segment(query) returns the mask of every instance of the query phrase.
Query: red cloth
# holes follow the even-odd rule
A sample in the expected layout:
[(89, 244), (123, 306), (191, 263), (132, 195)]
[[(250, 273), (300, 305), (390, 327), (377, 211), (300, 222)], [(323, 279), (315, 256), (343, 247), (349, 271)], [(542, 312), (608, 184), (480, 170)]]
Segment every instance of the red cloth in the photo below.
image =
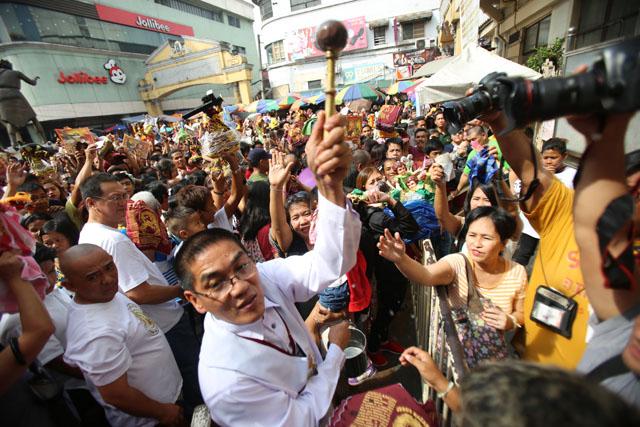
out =
[(342, 401), (333, 413), (329, 425), (333, 427), (349, 427), (372, 426), (384, 427), (399, 426), (411, 426), (434, 427), (439, 425), (435, 406), (433, 402), (429, 400), (424, 404), (420, 404), (399, 384), (394, 384), (385, 387), (351, 396)]
[(359, 312), (369, 307), (371, 300), (372, 289), (366, 273), (367, 263), (362, 251), (358, 250), (357, 255), (357, 260), (356, 264), (346, 275), (350, 293), (349, 312)]
[(265, 261), (270, 260), (274, 258), (274, 253), (275, 251), (269, 240), (270, 224), (267, 224), (258, 231), (257, 236), (257, 241)]

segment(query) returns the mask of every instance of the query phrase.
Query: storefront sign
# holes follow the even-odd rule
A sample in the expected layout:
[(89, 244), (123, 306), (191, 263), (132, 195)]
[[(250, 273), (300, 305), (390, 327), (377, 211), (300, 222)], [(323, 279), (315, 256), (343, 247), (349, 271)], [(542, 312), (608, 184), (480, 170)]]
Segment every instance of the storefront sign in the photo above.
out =
[[(285, 40), (286, 47), (285, 48), (289, 60), (296, 60), (311, 57), (324, 55), (324, 52), (317, 48), (315, 44), (315, 35), (316, 27), (308, 27), (298, 29), (288, 34)], [(367, 40), (366, 21), (364, 16), (348, 19), (342, 21), (348, 32), (347, 46), (342, 51), (349, 51), (357, 49), (367, 48), (368, 45)]]
[(194, 32), (192, 27), (164, 20), (130, 12), (98, 4), (94, 7), (96, 7), (99, 19), (106, 21), (157, 32), (176, 35), (194, 36)]
[(385, 77), (385, 67), (383, 63), (375, 63), (373, 64), (367, 64), (342, 68), (342, 75), (343, 79), (342, 83), (345, 84), (359, 83), (371, 80), (382, 79)]
[(107, 84), (108, 80), (107, 76), (92, 76), (84, 72), (77, 72), (70, 74), (66, 74), (62, 71), (60, 71), (57, 81), (61, 84)]
[(126, 81), (126, 75), (123, 70), (119, 67), (113, 59), (111, 59), (103, 65), (106, 70), (108, 70), (110, 79), (113, 83), (120, 84), (124, 84)]

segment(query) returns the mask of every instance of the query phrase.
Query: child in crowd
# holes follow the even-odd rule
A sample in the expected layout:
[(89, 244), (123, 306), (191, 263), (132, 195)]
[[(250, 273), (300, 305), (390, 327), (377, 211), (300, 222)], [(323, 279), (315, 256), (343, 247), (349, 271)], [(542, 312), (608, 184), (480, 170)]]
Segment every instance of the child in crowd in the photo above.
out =
[(541, 150), (543, 163), (543, 167), (554, 174), (564, 185), (570, 188), (573, 188), (573, 180), (577, 170), (564, 164), (568, 156), (565, 139), (553, 137), (544, 142)]

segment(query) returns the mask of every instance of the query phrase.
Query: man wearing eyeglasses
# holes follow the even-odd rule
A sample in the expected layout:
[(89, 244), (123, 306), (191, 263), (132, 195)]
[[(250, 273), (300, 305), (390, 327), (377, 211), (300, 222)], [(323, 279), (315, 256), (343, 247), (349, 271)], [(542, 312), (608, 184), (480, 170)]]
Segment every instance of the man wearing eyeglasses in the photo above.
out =
[[(200, 313), (206, 313), (204, 338), (200, 354), (199, 375), (202, 394), (214, 421), (221, 426), (311, 426), (318, 425), (328, 413), (345, 357), (343, 352), (350, 336), (345, 322), (330, 328), (328, 350), (324, 360), (295, 306), (296, 302), (306, 301), (344, 274), (355, 264), (361, 226), (358, 216), (347, 201), (341, 185), (351, 163), (350, 150), (343, 140), (343, 119), (338, 114), (326, 122), (321, 112), (306, 149), (310, 169), (315, 173), (319, 191), (317, 237), (314, 249), (301, 256), (293, 256), (255, 264), (235, 236), (226, 230), (214, 229), (200, 232), (186, 241), (176, 260), (176, 269), (185, 290), (185, 296)], [(329, 136), (322, 140), (323, 125)]]
[(118, 284), (120, 291), (140, 306), (158, 325), (165, 334), (170, 345), (184, 380), (184, 394), (187, 416), (194, 407), (202, 402), (197, 379), (197, 369), (198, 341), (190, 325), (189, 318), (176, 299), (182, 296), (182, 289), (178, 286), (170, 286), (156, 265), (139, 250), (127, 236), (119, 231), (117, 227), (125, 222), (126, 205), (128, 197), (123, 186), (111, 174), (99, 173), (88, 179), (81, 187), (81, 193), (89, 214), (88, 221), (80, 232), (79, 243), (88, 243), (98, 246), (112, 256), (118, 271)]

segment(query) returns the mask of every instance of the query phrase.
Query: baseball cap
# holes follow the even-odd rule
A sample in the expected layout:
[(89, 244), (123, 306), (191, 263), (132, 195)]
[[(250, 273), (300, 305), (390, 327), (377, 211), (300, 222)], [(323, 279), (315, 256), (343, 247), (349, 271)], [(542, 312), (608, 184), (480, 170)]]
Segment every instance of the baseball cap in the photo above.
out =
[(272, 155), (262, 148), (255, 148), (251, 150), (250, 151), (248, 155), (248, 160), (251, 166), (255, 167), (256, 166), (257, 166), (260, 161), (264, 159), (271, 159)]

